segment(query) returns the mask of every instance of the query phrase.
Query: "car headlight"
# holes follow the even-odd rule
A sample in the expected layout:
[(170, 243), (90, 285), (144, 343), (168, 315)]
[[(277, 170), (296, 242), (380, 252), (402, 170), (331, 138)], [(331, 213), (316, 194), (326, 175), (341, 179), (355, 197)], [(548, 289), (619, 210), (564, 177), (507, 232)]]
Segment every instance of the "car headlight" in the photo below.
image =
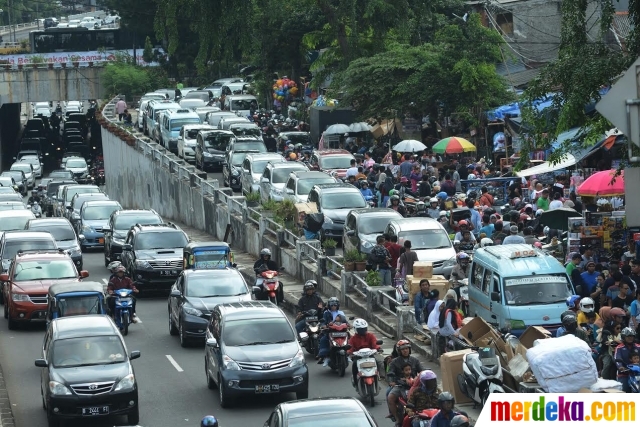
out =
[(120, 380), (114, 390), (115, 391), (125, 391), (133, 389), (135, 385), (135, 378), (133, 374), (129, 374)]
[(26, 294), (13, 293), (11, 294), (13, 302), (14, 301), (17, 301), (26, 302), (30, 301), (30, 299), (28, 295)]
[(70, 395), (72, 394), (68, 387), (67, 387), (63, 384), (56, 381), (50, 381), (49, 384), (49, 388), (52, 395)]
[(112, 237), (112, 244), (114, 243), (120, 245), (124, 245), (125, 239), (123, 238), (117, 237), (113, 236), (115, 237)]
[(213, 157), (213, 154), (206, 151), (203, 152), (204, 157)]
[(369, 241), (363, 240), (361, 244), (362, 247), (365, 248), (373, 248), (374, 244), (373, 243)]
[(70, 248), (68, 251), (69, 255), (73, 257), (73, 256), (77, 256), (82, 254), (82, 253), (79, 247), (73, 247), (75, 248)]
[(223, 364), (225, 369), (234, 371), (241, 370), (240, 366), (232, 359), (228, 356), (227, 355), (223, 355)]
[(148, 261), (144, 260), (137, 260), (135, 261), (136, 267), (143, 269), (150, 269), (152, 268)]
[(324, 219), (324, 223), (327, 224), (333, 224), (333, 220), (327, 216), (325, 216)]
[[(93, 231), (92, 227), (88, 225), (84, 225), (82, 228), (83, 233), (92, 233)], [(326, 220), (325, 221), (326, 223)]]
[(202, 312), (199, 310), (195, 308), (187, 306), (183, 306), (183, 310), (185, 313), (190, 315), (199, 317), (202, 316)]
[(304, 353), (300, 349), (292, 360), (289, 365), (289, 367), (294, 367), (301, 366), (305, 364), (305, 360)]
[[(452, 267), (456, 265), (456, 259), (457, 258), (453, 257), (443, 262), (443, 268), (445, 268)], [(325, 221), (326, 223), (326, 218)]]

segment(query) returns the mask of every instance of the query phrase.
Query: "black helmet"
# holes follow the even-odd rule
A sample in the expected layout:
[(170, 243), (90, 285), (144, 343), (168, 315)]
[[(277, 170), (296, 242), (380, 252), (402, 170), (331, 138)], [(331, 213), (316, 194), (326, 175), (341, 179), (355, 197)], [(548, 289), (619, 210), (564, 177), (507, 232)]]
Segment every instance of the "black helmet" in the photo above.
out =
[(576, 313), (570, 310), (566, 310), (568, 311), (563, 312), (560, 317), (561, 322), (563, 322), (565, 317), (571, 315), (575, 316), (576, 314)]
[(454, 404), (455, 406), (455, 399), (451, 393), (449, 392), (442, 392), (438, 397), (438, 406), (442, 409), (445, 402), (452, 402), (452, 408)]
[(217, 420), (214, 416), (210, 415), (206, 415), (202, 420), (201, 423), (201, 427), (209, 427), (213, 426), (214, 427), (218, 427), (219, 425)]
[(577, 325), (577, 318), (574, 312), (570, 314), (566, 314), (562, 319), (562, 325), (566, 328), (568, 328), (574, 325)]
[(450, 427), (469, 427), (470, 425), (469, 420), (465, 415), (459, 414), (452, 418), (451, 422), (450, 423)]
[(317, 282), (314, 280), (309, 280), (304, 284), (303, 288), (303, 292), (307, 293), (305, 292), (308, 290), (315, 290), (317, 285)]
[(340, 303), (337, 297), (330, 297), (327, 303), (327, 307), (329, 307), (329, 308), (333, 305), (337, 306), (337, 309), (341, 308), (340, 307)]

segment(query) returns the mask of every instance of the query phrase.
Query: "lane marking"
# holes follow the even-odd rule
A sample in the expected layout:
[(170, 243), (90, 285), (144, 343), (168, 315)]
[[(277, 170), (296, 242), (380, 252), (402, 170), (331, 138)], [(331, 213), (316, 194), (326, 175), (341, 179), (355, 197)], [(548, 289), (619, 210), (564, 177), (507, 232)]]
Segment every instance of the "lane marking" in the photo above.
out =
[(108, 285), (108, 280), (105, 278), (103, 278), (102, 281), (105, 285)]
[(184, 372), (184, 371), (180, 366), (174, 359), (171, 355), (166, 355), (166, 357), (173, 366), (178, 372)]

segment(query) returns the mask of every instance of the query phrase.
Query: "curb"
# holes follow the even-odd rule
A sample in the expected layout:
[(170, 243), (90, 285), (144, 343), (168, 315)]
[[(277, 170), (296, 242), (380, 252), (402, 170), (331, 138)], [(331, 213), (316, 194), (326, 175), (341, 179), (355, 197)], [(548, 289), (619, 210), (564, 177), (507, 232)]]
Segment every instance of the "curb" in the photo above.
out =
[(12, 410), (11, 404), (9, 398), (8, 392), (4, 378), (4, 375), (1, 364), (0, 367), (0, 427), (15, 427), (15, 421)]

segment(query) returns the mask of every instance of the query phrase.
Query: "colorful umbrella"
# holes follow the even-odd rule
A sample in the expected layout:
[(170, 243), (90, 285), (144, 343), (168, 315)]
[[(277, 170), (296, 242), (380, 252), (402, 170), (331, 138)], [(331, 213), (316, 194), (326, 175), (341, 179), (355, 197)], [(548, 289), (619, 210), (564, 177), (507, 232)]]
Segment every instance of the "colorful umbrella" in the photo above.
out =
[(472, 152), (476, 151), (476, 147), (472, 143), (465, 139), (460, 137), (449, 137), (441, 140), (433, 146), (432, 151), (439, 154), (451, 154), (467, 152)]
[[(616, 177), (616, 170), (608, 170), (597, 172), (588, 177), (577, 189), (577, 194), (581, 196), (604, 197), (625, 195), (624, 176), (624, 169), (618, 177)], [(615, 176), (615, 181), (612, 184), (612, 182)]]

